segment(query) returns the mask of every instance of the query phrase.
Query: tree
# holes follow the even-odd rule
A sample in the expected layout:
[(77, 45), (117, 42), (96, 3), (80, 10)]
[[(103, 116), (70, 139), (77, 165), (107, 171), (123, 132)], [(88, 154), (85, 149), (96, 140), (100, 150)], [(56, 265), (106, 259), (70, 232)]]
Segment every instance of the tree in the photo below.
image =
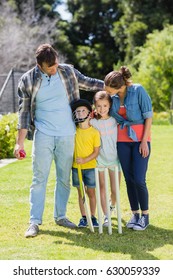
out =
[(5, 1), (1, 0), (1, 2), (8, 2), (15, 10), (15, 11), (20, 19), (23, 21), (29, 23), (27, 24), (32, 24), (39, 21), (43, 18), (46, 17), (53, 18), (58, 16), (60, 15), (56, 12), (55, 11), (55, 7), (63, 1), (61, 0), (11, 0)]
[(57, 26), (60, 30), (60, 37), (55, 37), (55, 38), (57, 48), (67, 55), (67, 62), (72, 63), (83, 72), (89, 75), (96, 76), (102, 78), (119, 62), (125, 64), (129, 64), (138, 51), (138, 47), (143, 45), (145, 42), (147, 34), (151, 33), (154, 29), (162, 30), (166, 23), (173, 24), (173, 19), (172, 15), (173, 11), (173, 2), (170, 0), (157, 0), (159, 1), (151, 0), (138, 1), (134, 0), (124, 0), (120, 1), (116, 0), (88, 0), (84, 1), (80, 0), (67, 0), (68, 11), (72, 14), (72, 19), (70, 22), (64, 21), (60, 21)]
[[(14, 8), (9, 2), (5, 1), (1, 1), (0, 29), (0, 50), (1, 71), (5, 72), (9, 72), (11, 68), (17, 68), (21, 70), (27, 70), (31, 67), (35, 65), (34, 53), (39, 44), (47, 42), (54, 44), (52, 38), (55, 31), (55, 25), (57, 21), (56, 19), (54, 20), (47, 17), (43, 17), (36, 23), (32, 23), (28, 24), (28, 20), (25, 21), (21, 20), (22, 16), (20, 18)], [(30, 6), (28, 4), (28, 17), (32, 15), (32, 11), (29, 12)]]
[(141, 46), (145, 43), (146, 38), (148, 34), (152, 32), (156, 29), (158, 30), (162, 30), (166, 24), (173, 24), (173, 16), (172, 18), (173, 10), (173, 0), (157, 0), (159, 1), (151, 0), (145, 0), (141, 1), (131, 0), (123, 0), (119, 2), (118, 6), (119, 14), (119, 20), (114, 22), (114, 27), (112, 33), (120, 52), (121, 56), (126, 63), (130, 62), (133, 58), (133, 56), (138, 52), (136, 47)]
[(134, 57), (134, 65), (138, 70), (134, 78), (142, 83), (150, 95), (152, 99), (154, 111), (161, 111), (170, 109), (172, 105), (171, 101), (173, 96), (173, 60), (173, 25), (168, 25), (161, 31), (157, 30), (147, 36), (147, 40), (143, 47), (139, 47), (139, 54)]
[[(117, 1), (109, 0), (88, 0), (84, 1), (78, 0), (73, 0), (71, 1), (67, 1), (69, 12), (73, 15), (72, 20), (68, 23), (64, 21), (59, 22), (58, 26), (61, 31), (61, 36), (57, 39), (55, 38), (57, 48), (67, 54), (68, 62), (72, 63), (84, 73), (91, 76), (95, 76), (103, 78), (105, 74), (113, 69), (113, 63), (119, 59), (119, 52), (114, 39), (111, 34), (114, 22), (117, 16)], [(63, 44), (65, 40), (68, 44)]]

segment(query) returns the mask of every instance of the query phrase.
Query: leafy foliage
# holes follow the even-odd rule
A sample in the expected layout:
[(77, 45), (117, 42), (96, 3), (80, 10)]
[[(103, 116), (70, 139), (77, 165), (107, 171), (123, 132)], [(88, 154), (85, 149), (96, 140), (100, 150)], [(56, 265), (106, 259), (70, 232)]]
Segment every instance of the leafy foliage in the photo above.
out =
[(119, 58), (118, 51), (114, 39), (111, 34), (113, 23), (117, 16), (117, 1), (108, 1), (102, 0), (96, 1), (90, 0), (84, 1), (77, 0), (73, 1), (67, 1), (69, 11), (72, 15), (72, 20), (67, 24), (60, 22), (58, 25), (59, 28), (63, 30), (63, 36), (68, 38), (68, 45), (62, 45), (62, 40), (65, 41), (61, 37), (56, 40), (56, 46), (59, 50), (68, 54), (68, 59), (78, 68), (87, 75), (103, 78), (105, 74), (113, 69), (113, 63)]
[(13, 153), (16, 140), (17, 126), (17, 114), (9, 114), (7, 115), (1, 116), (0, 121), (0, 159), (6, 158), (10, 158), (14, 157)]
[[(64, 51), (61, 42), (61, 37), (56, 40), (56, 45), (61, 50), (68, 53), (68, 59), (80, 69), (84, 73), (97, 76), (101, 78), (110, 71), (112, 70), (114, 64), (117, 64), (119, 60), (124, 63), (130, 63), (137, 51), (137, 47), (142, 46), (145, 42), (147, 34), (151, 33), (154, 29), (162, 30), (165, 24), (172, 24), (173, 22), (172, 14), (173, 10), (173, 4), (171, 0), (161, 0), (157, 1), (157, 6), (154, 0), (146, 0), (142, 1), (130, 0), (115, 1), (109, 0), (88, 0), (84, 1), (78, 0), (67, 0), (68, 11), (72, 14), (72, 20), (67, 24), (63, 30), (63, 36), (68, 36), (68, 41), (73, 47), (70, 52), (69, 45), (64, 47)], [(86, 47), (86, 53), (81, 50), (79, 50), (84, 47)], [(100, 66), (100, 68), (96, 68), (95, 65)], [(61, 28), (61, 24), (60, 22), (59, 28)], [(85, 59), (87, 61), (83, 63)]]
[(21, 20), (26, 22), (27, 20), (29, 24), (36, 22), (37, 22), (46, 16), (52, 18), (56, 15), (57, 15), (54, 10), (55, 6), (63, 1), (59, 0), (36, 0), (38, 1), (32, 0), (10, 0), (8, 1), (1, 1), (3, 2), (7, 2), (13, 7), (20, 18)]
[(153, 117), (153, 122), (151, 122), (155, 125), (168, 125), (173, 124), (172, 120), (173, 116), (173, 112), (172, 111), (168, 112), (169, 111), (165, 112), (158, 112), (160, 113), (154, 112)]
[(154, 111), (163, 111), (172, 108), (171, 100), (173, 95), (173, 70), (172, 66), (173, 62), (173, 25), (168, 25), (161, 31), (155, 31), (147, 36), (147, 40), (143, 47), (139, 47), (139, 54), (134, 57), (134, 63), (138, 69), (138, 73), (136, 73), (136, 79), (140, 81), (146, 89), (150, 95), (152, 99), (153, 103)]
[(136, 47), (141, 46), (144, 44), (148, 33), (152, 33), (154, 29), (162, 30), (165, 24), (173, 24), (173, 19), (172, 15), (173, 11), (173, 2), (170, 0), (157, 0), (157, 4), (155, 0), (145, 0), (141, 1), (131, 0), (123, 0), (119, 2), (118, 6), (119, 16), (118, 21), (115, 21), (114, 24), (113, 34), (119, 49), (122, 55), (121, 56), (122, 60), (127, 63), (133, 59), (133, 57), (136, 53)]

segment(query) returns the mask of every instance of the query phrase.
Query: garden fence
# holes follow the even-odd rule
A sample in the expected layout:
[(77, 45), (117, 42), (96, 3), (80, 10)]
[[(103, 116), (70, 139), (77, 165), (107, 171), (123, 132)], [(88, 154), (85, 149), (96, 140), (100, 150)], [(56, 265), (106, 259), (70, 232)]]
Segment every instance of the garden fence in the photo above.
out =
[(11, 69), (8, 74), (0, 74), (0, 114), (3, 115), (10, 113), (14, 113), (18, 111), (18, 104), (17, 87), (18, 81), (24, 72), (19, 70)]

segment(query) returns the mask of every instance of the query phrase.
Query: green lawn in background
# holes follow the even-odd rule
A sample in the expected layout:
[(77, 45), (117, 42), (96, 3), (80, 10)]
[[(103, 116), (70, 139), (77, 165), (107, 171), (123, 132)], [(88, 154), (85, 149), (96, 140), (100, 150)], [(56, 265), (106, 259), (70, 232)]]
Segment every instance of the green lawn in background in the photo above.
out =
[[(152, 126), (152, 150), (147, 177), (148, 186), (150, 197), (150, 225), (145, 231), (141, 232), (126, 229), (125, 225), (131, 215), (126, 193), (125, 184), (123, 178), (121, 184), (121, 203), (123, 234), (118, 234), (117, 227), (117, 219), (113, 216), (113, 234), (110, 236), (105, 228), (103, 235), (99, 235), (97, 228), (93, 234), (87, 229), (81, 229), (71, 230), (62, 227), (58, 227), (54, 222), (53, 217), (55, 174), (54, 165), (52, 167), (47, 188), (46, 202), (43, 220), (43, 224), (40, 228), (40, 232), (37, 237), (29, 239), (24, 238), (24, 234), (28, 226), (29, 216), (29, 187), (31, 183), (32, 174), (31, 159), (31, 146), (32, 142), (26, 141), (26, 146), (27, 158), (22, 161), (17, 161), (4, 167), (0, 168), (0, 205), (1, 209), (0, 213), (0, 259), (3, 260), (106, 260), (173, 260), (173, 209), (172, 211), (173, 200), (173, 126)], [(80, 216), (77, 199), (77, 191), (72, 187), (68, 207), (67, 217), (74, 222), (78, 223)]]

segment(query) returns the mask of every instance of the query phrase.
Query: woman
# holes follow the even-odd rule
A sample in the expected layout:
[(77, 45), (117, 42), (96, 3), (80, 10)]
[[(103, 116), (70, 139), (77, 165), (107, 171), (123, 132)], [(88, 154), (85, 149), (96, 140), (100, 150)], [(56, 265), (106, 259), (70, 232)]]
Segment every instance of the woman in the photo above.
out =
[(130, 78), (132, 76), (129, 70), (126, 66), (122, 66), (119, 71), (113, 71), (106, 75), (104, 80), (105, 84), (105, 90), (111, 95), (113, 103), (109, 114), (114, 117), (118, 123), (118, 134), (117, 149), (118, 155), (122, 168), (126, 183), (128, 197), (132, 212), (132, 217), (126, 226), (129, 228), (136, 230), (145, 230), (149, 223), (148, 200), (148, 191), (146, 183), (146, 175), (150, 153), (150, 132), (152, 120), (152, 108), (151, 99), (143, 87), (139, 84), (133, 84)]

